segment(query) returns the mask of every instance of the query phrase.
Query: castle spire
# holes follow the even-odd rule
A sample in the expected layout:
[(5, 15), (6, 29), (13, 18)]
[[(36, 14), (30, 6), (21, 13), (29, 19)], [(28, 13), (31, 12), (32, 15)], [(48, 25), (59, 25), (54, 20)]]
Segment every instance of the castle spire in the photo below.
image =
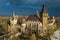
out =
[(15, 16), (15, 12), (13, 10), (13, 18)]
[(45, 5), (44, 6), (43, 4), (41, 13), (47, 13), (47, 11)]
[(38, 14), (39, 13), (37, 9), (36, 13)]
[(36, 11), (36, 15), (39, 19), (40, 17), (38, 10)]

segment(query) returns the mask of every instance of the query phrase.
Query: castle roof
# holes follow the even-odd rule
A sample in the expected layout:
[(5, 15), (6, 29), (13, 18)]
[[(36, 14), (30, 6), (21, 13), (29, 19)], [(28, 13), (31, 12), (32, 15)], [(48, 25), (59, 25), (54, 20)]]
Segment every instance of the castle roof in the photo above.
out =
[(35, 15), (30, 15), (29, 17), (28, 15), (27, 21), (39, 21), (39, 18)]
[(45, 5), (42, 6), (41, 15), (43, 13), (47, 13), (47, 11)]

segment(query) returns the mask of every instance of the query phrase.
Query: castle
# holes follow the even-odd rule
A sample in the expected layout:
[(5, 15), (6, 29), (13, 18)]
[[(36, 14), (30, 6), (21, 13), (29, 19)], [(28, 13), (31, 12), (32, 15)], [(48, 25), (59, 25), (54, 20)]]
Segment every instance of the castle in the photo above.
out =
[[(16, 15), (13, 13), (13, 17), (11, 18), (10, 19), (10, 25), (8, 25), (8, 32), (11, 33), (10, 38), (9, 36), (9, 40), (13, 40), (14, 37), (18, 37), (20, 35), (30, 35), (26, 37), (28, 37), (32, 35), (34, 32), (38, 38), (39, 37), (41, 36), (41, 37), (45, 36), (46, 37), (48, 33), (49, 30), (47, 30), (52, 28), (54, 31), (56, 28), (56, 24), (54, 15), (52, 18), (48, 16), (48, 13), (45, 7), (45, 4), (44, 6), (43, 4), (42, 9), (40, 13), (39, 13), (37, 10), (35, 15), (24, 16), (20, 16)], [(4, 39), (6, 40), (6, 38)], [(27, 40), (27, 39), (26, 38), (26, 40)]]

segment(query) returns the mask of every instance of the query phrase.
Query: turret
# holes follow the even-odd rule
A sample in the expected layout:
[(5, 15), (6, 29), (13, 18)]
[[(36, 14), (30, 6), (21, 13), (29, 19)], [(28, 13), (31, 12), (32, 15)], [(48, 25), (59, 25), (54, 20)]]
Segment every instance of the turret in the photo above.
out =
[(45, 5), (43, 5), (42, 8), (41, 15), (42, 19), (43, 29), (43, 33), (46, 33), (47, 29), (48, 19), (48, 13), (45, 7)]
[(13, 10), (13, 18), (15, 16), (15, 12)]
[(40, 15), (37, 9), (36, 14), (36, 15), (39, 19), (40, 17)]
[(53, 15), (53, 23), (55, 23), (55, 17)]
[(43, 5), (41, 13), (42, 19), (43, 26), (46, 26), (48, 22), (48, 13), (45, 7), (45, 5)]
[(15, 14), (15, 12), (13, 12), (13, 18), (10, 18), (10, 21), (11, 25), (16, 25), (17, 23), (17, 18), (18, 18)]

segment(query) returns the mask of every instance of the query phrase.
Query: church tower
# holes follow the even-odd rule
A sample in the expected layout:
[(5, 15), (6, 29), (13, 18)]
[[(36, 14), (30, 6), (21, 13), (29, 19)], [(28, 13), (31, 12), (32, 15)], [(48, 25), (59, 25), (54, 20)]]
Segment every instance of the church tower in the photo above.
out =
[(43, 33), (45, 33), (47, 29), (48, 19), (48, 14), (46, 10), (45, 5), (43, 5), (41, 13), (42, 20), (43, 28)]
[(45, 7), (45, 6), (44, 4), (42, 8), (41, 15), (42, 19), (43, 27), (47, 25), (48, 21), (48, 13)]

